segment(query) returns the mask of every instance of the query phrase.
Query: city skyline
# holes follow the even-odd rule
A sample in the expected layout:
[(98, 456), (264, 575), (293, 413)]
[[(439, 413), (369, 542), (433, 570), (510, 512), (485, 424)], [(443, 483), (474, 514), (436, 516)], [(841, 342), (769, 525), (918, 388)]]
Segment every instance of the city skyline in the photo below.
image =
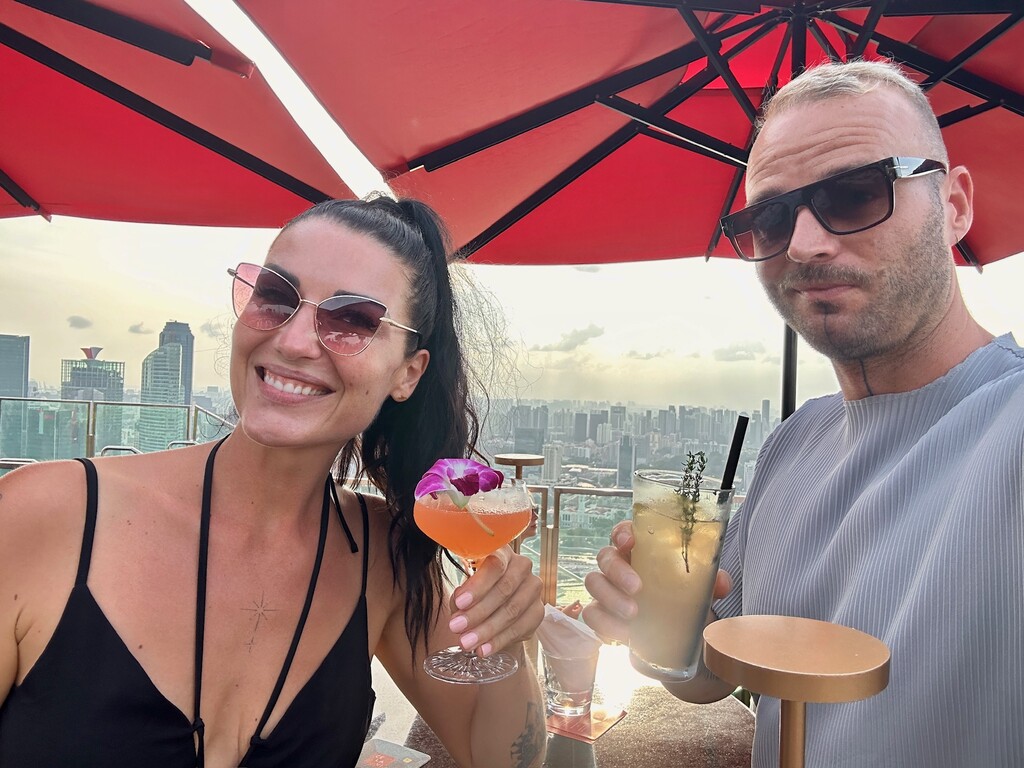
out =
[[(669, 261), (574, 267), (464, 266), (471, 285), (461, 290), (466, 320), (464, 333), (493, 396), (589, 399), (628, 402), (691, 402), (732, 407), (779, 396), (782, 324), (762, 292), (753, 266), (729, 259), (681, 259)], [(0, 221), (0, 265), (6, 277), (0, 286), (0, 334), (31, 337), (30, 378), (54, 386), (59, 382), (59, 363), (87, 345), (105, 347), (104, 355), (126, 362), (126, 387), (141, 388), (141, 361), (155, 348), (160, 327), (170, 319), (189, 324), (195, 335), (194, 386), (198, 392), (213, 384), (226, 389), (230, 331), (234, 319), (229, 306), (227, 268), (243, 261), (262, 261), (275, 232), (129, 224), (55, 217), (52, 223), (35, 218)], [(1011, 331), (1024, 339), (1024, 316), (1015, 294), (1024, 281), (1024, 260), (1018, 256), (987, 266), (981, 275), (970, 269), (957, 270), (969, 305), (981, 323), (996, 333)], [(838, 389), (829, 362), (801, 343), (798, 358), (798, 402)]]

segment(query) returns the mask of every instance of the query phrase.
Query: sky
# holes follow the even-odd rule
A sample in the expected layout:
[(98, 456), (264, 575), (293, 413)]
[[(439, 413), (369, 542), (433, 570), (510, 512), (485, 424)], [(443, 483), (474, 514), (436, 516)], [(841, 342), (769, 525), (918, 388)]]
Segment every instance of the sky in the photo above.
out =
[[(471, 348), (487, 347), (478, 358), (485, 372), (495, 373), (488, 385), (493, 395), (545, 399), (605, 400), (627, 404), (693, 404), (751, 410), (764, 398), (779, 402), (782, 325), (761, 290), (752, 266), (733, 259), (683, 260), (580, 267), (462, 266), (458, 283), (467, 321), (466, 335)], [(157, 346), (158, 333), (169, 319), (188, 323), (195, 335), (195, 390), (211, 385), (226, 387), (227, 334), (232, 322), (227, 269), (242, 261), (262, 261), (274, 231), (143, 225), (55, 217), (52, 222), (28, 217), (0, 221), (0, 333), (31, 336), (30, 377), (53, 386), (59, 384), (60, 359), (81, 357), (80, 347), (102, 346), (101, 359), (126, 361), (126, 385), (139, 386), (142, 359)], [(957, 273), (972, 311), (982, 324), (995, 333), (1011, 331), (1024, 340), (1024, 309), (1017, 298), (1024, 283), (1024, 255), (987, 265), (983, 274), (962, 267)], [(799, 345), (798, 402), (837, 389), (830, 365), (805, 345)]]
[[(630, 264), (574, 267), (541, 267), (465, 265), (460, 286), (467, 319), (466, 336), (492, 395), (526, 398), (591, 400), (652, 405), (689, 404), (753, 410), (764, 397), (779, 402), (783, 327), (760, 289), (753, 267), (733, 259), (684, 259)], [(144, 225), (65, 218), (0, 219), (0, 333), (31, 336), (30, 377), (52, 386), (59, 385), (60, 359), (82, 357), (80, 347), (102, 346), (101, 359), (125, 361), (127, 386), (139, 386), (142, 359), (157, 346), (158, 333), (169, 319), (188, 323), (195, 335), (195, 392), (210, 385), (226, 387), (226, 361), (231, 315), (227, 269), (243, 261), (262, 262), (274, 231)], [(187, 0), (254, 61), (299, 122), (351, 187), (361, 193), (384, 187), (378, 175), (346, 147), (348, 141), (296, 78), (229, 1)], [(971, 269), (957, 270), (969, 306), (983, 326), (996, 333), (1010, 331), (1024, 341), (1024, 310), (1017, 296), (1024, 283), (1024, 255), (987, 266), (982, 275)], [(838, 389), (829, 363), (804, 345), (799, 345), (797, 402)]]

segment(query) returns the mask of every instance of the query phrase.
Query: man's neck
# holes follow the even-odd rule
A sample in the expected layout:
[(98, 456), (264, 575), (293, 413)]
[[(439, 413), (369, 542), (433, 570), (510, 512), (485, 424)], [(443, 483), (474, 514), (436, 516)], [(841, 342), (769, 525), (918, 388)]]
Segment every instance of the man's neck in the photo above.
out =
[(920, 388), (944, 375), (978, 349), (991, 341), (995, 337), (977, 323), (961, 304), (958, 309), (950, 312), (926, 337), (880, 356), (862, 360), (832, 361), (845, 400), (856, 400), (875, 395), (907, 392)]

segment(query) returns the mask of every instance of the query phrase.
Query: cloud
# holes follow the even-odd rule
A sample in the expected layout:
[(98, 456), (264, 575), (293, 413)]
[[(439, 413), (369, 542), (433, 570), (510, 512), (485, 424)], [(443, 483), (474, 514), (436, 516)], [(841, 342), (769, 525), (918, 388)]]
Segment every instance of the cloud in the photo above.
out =
[(577, 271), (588, 273), (598, 273), (600, 270), (600, 266), (596, 265), (578, 265), (573, 268)]
[(638, 360), (649, 360), (667, 356), (667, 351), (661, 351), (645, 353), (638, 352), (634, 350), (630, 350), (625, 356), (626, 358)]
[(82, 329), (91, 327), (93, 323), (91, 320), (85, 317), (76, 315), (72, 315), (67, 318), (67, 322), (71, 328)]
[(752, 361), (756, 359), (765, 352), (764, 344), (757, 342), (750, 342), (748, 343), (739, 343), (714, 350), (713, 356), (716, 361), (723, 362)]
[(581, 329), (574, 329), (562, 335), (562, 337), (559, 341), (552, 344), (544, 345), (538, 345), (531, 347), (531, 351), (552, 352), (570, 352), (580, 347), (590, 339), (599, 337), (604, 334), (604, 329), (591, 323), (588, 327)]
[(154, 333), (153, 330), (144, 328), (144, 322), (140, 322), (129, 326), (128, 333), (145, 335)]

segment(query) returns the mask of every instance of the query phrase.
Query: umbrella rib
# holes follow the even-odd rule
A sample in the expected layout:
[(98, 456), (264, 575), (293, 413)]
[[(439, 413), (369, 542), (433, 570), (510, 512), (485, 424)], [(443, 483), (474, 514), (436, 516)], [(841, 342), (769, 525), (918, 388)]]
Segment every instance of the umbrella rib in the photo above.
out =
[(888, 0), (876, 0), (872, 5), (865, 22), (863, 29), (858, 35), (852, 49), (848, 53), (848, 59), (860, 58), (864, 53), (868, 44), (876, 29), (877, 25), (882, 17), (888, 4)]
[(965, 106), (945, 113), (936, 117), (940, 128), (945, 128), (967, 119), (977, 116), (1000, 106), (999, 102), (987, 101), (974, 106)]
[(697, 19), (693, 11), (679, 6), (677, 9), (689, 28), (711, 64), (722, 79), (752, 124), (756, 121), (757, 112), (753, 105), (747, 97), (727, 62), (720, 54), (721, 40), (709, 35)]
[(468, 258), (477, 251), (579, 177), (603, 159), (622, 146), (636, 135), (637, 131), (634, 124), (630, 123), (618, 130), (598, 145), (589, 151), (510, 210), (459, 250), (459, 258)]
[(713, 154), (721, 160), (738, 167), (746, 167), (746, 157), (742, 150), (735, 146), (689, 126), (683, 124), (658, 112), (643, 107), (616, 95), (598, 97), (597, 102), (644, 125), (666, 134), (688, 144), (692, 144)]
[(247, 169), (310, 202), (316, 203), (330, 198), (330, 196), (282, 170), (209, 132), (68, 58), (0, 22), (0, 43), (81, 84), (114, 101)]
[(831, 62), (835, 63), (841, 61), (841, 57), (825, 36), (819, 25), (812, 18), (808, 24), (808, 28), (811, 34), (822, 49), (826, 54)]
[[(694, 62), (705, 56), (698, 43), (694, 41), (681, 47), (629, 69), (596, 82), (585, 85), (576, 90), (528, 110), (514, 117), (409, 160), (408, 171), (421, 167), (430, 172), (467, 157), (593, 104), (596, 95), (617, 93)], [(752, 29), (762, 28), (782, 14), (778, 11), (772, 11), (727, 28), (715, 37), (724, 40)]]
[(4, 190), (19, 204), (38, 213), (48, 220), (50, 219), (50, 215), (48, 211), (25, 190), (6, 173), (0, 169), (0, 187)]
[[(987, 101), (995, 101), (1005, 108), (1024, 117), (1024, 96), (963, 69), (952, 74), (947, 78), (947, 82), (962, 90)], [(927, 75), (942, 70), (949, 63), (907, 44), (874, 32), (872, 38), (877, 42), (879, 53), (891, 56), (897, 60)], [(859, 34), (861, 27), (837, 14), (828, 13), (823, 18), (835, 27)]]
[(186, 66), (191, 65), (196, 57), (211, 60), (211, 49), (202, 43), (184, 38), (117, 12), (79, 0), (14, 0), (17, 2), (141, 49)]
[(1020, 11), (1008, 17), (979, 38), (951, 60), (945, 68), (928, 76), (925, 81), (920, 84), (921, 89), (927, 91), (939, 83), (944, 81), (961, 68), (973, 57), (1018, 23), (1024, 16), (1024, 11)]

